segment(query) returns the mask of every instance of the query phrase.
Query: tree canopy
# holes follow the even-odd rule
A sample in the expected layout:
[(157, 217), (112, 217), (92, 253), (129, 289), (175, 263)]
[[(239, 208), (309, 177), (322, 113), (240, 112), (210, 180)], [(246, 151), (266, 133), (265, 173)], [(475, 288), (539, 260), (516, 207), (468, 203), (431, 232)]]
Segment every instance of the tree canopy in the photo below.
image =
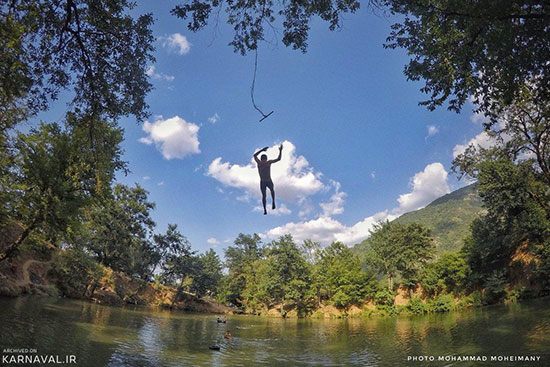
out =
[(403, 225), (393, 222), (386, 222), (375, 225), (371, 232), (371, 236), (366, 240), (368, 250), (366, 260), (368, 264), (372, 266), (379, 272), (387, 277), (388, 281), (388, 288), (392, 291), (394, 278), (399, 274), (403, 279), (404, 285), (413, 288), (417, 285), (418, 275), (425, 263), (433, 257), (434, 244), (429, 229), (418, 223), (411, 223), (407, 225)]
[(103, 0), (87, 1), (81, 0), (42, 0), (38, 1), (6, 1), (0, 9), (1, 70), (0, 107), (3, 113), (0, 123), (0, 132), (22, 118), (48, 108), (50, 101), (56, 99), (62, 89), (73, 88), (73, 94), (70, 104), (73, 110), (109, 118), (132, 114), (141, 119), (145, 117), (147, 108), (145, 97), (151, 86), (145, 73), (147, 66), (154, 60), (152, 56), (154, 38), (150, 28), (154, 19), (150, 13), (133, 18), (128, 12), (135, 6), (128, 0), (107, 1)]
[[(433, 110), (447, 101), (449, 109), (459, 111), (470, 96), (481, 111), (487, 113), (497, 101), (503, 101), (507, 104), (515, 97), (526, 80), (535, 80), (538, 98), (545, 99), (550, 95), (550, 40), (548, 36), (550, 20), (549, 3), (541, 1), (507, 1), (475, 2), (464, 0), (366, 0), (367, 8), (380, 12), (399, 15), (403, 20), (393, 25), (385, 46), (389, 48), (405, 48), (412, 58), (403, 72), (411, 80), (425, 80), (425, 86), (420, 90), (429, 95), (429, 99), (420, 103)], [(276, 29), (282, 25), (282, 43), (305, 52), (312, 18), (318, 17), (329, 24), (330, 31), (341, 27), (345, 13), (354, 13), (360, 8), (361, 2), (357, 0), (331, 1), (292, 1), (281, 3), (271, 1), (249, 2), (226, 2), (215, 0), (190, 0), (173, 8), (172, 13), (181, 18), (188, 20), (188, 28), (195, 33), (213, 22), (218, 22), (221, 11), (227, 13), (226, 20), (234, 29), (233, 38), (230, 44), (236, 52), (243, 54), (257, 49), (260, 42), (266, 40), (266, 30)]]
[(510, 103), (527, 80), (535, 80), (540, 98), (548, 98), (550, 90), (550, 40), (548, 36), (550, 20), (550, 5), (543, 1), (483, 1), (479, 2), (463, 0), (390, 0), (384, 2), (394, 13), (406, 16), (402, 22), (393, 25), (386, 47), (406, 49), (412, 58), (405, 70), (405, 75), (412, 80), (424, 79), (426, 83), (422, 91), (430, 95), (430, 99), (421, 103), (433, 109), (447, 101), (449, 109), (459, 111), (469, 97), (486, 113), (498, 102)]

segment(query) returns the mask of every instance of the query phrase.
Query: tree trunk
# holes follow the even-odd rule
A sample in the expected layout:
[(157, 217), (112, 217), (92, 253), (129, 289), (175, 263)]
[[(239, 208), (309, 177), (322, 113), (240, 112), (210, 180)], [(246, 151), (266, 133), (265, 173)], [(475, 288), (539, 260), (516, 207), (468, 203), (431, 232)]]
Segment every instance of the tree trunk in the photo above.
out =
[(4, 253), (4, 254), (0, 255), (0, 262), (2, 262), (11, 257), (16, 253), (19, 247), (24, 240), (25, 240), (38, 224), (38, 219), (35, 219), (32, 224), (27, 227), (21, 234), (17, 240), (8, 247)]

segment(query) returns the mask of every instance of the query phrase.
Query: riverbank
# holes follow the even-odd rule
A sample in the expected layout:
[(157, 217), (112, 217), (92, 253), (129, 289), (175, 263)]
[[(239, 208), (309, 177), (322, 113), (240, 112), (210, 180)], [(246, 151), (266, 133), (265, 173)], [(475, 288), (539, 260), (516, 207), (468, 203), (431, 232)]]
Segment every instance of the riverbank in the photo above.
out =
[[(14, 297), (29, 295), (63, 297), (86, 300), (94, 303), (119, 306), (130, 305), (138, 305), (155, 308), (172, 309), (195, 312), (226, 314), (244, 313), (275, 318), (301, 318), (306, 317), (318, 319), (350, 318), (438, 313), (468, 308), (484, 306), (484, 291), (478, 291), (459, 297), (443, 294), (431, 299), (422, 296), (422, 289), (415, 290), (412, 299), (406, 289), (399, 287), (384, 304), (376, 304), (372, 301), (359, 305), (353, 305), (347, 309), (339, 309), (330, 304), (321, 304), (306, 315), (299, 314), (294, 307), (277, 305), (268, 308), (239, 310), (220, 304), (210, 297), (199, 298), (192, 294), (182, 292), (178, 294), (177, 289), (160, 284), (130, 277), (113, 271), (108, 268), (102, 267), (103, 274), (97, 283), (79, 290), (72, 287), (64, 281), (54, 269), (58, 264), (57, 258), (63, 255), (63, 251), (41, 243), (39, 252), (26, 248), (15, 258), (0, 264), (0, 295)], [(532, 298), (535, 293), (510, 289), (503, 303), (513, 303), (523, 298)], [(525, 289), (525, 278), (518, 277), (517, 284)], [(525, 262), (525, 256), (517, 257), (518, 261)], [(519, 273), (519, 264), (515, 264), (516, 274)], [(386, 299), (392, 293), (387, 292)]]
[[(37, 238), (31, 238), (22, 248), (16, 257), (0, 263), (0, 296), (16, 297), (25, 295), (51, 296), (87, 300), (94, 303), (119, 306), (128, 305), (136, 305), (188, 311), (224, 314), (238, 313), (238, 310), (220, 304), (210, 297), (200, 297), (157, 283), (131, 277), (99, 265), (95, 268), (99, 273), (96, 281), (83, 285), (73, 280), (74, 277), (87, 278), (89, 274), (80, 274), (79, 263), (71, 258), (70, 267), (64, 267), (68, 262), (64, 260), (71, 255), (70, 251), (60, 250)], [(20, 235), (21, 227), (13, 225), (5, 227), (0, 234), (5, 244)]]
[[(131, 277), (99, 264), (88, 256), (83, 256), (74, 250), (61, 250), (38, 238), (31, 237), (25, 243), (18, 255), (4, 262), (0, 262), (0, 295), (14, 297), (31, 294), (64, 297), (87, 300), (99, 304), (123, 306), (134, 305), (199, 312), (218, 313), (245, 313), (276, 318), (314, 318), (318, 319), (349, 318), (411, 314), (439, 313), (473, 307), (478, 307), (499, 302), (512, 303), (522, 299), (539, 297), (547, 294), (537, 281), (537, 259), (530, 254), (526, 245), (519, 247), (509, 265), (511, 282), (508, 286), (496, 287), (492, 289), (479, 289), (460, 294), (443, 292), (430, 295), (418, 285), (417, 289), (413, 292), (400, 286), (392, 292), (381, 286), (360, 304), (352, 304), (345, 308), (338, 308), (328, 301), (314, 305), (308, 301), (306, 309), (299, 309), (294, 303), (265, 305), (256, 303), (254, 307), (244, 301), (241, 310), (226, 306), (207, 296), (202, 297), (156, 282)], [(12, 224), (0, 232), (0, 246), (13, 240), (21, 233), (21, 227)]]
[(100, 304), (121, 306), (126, 305), (137, 305), (197, 312), (203, 312), (224, 314), (234, 313), (239, 311), (218, 303), (210, 297), (199, 298), (191, 294), (183, 292), (178, 293), (176, 289), (159, 284), (129, 277), (123, 274), (117, 273), (108, 268), (104, 268), (104, 273), (99, 282), (92, 287), (88, 287), (83, 293), (65, 284), (52, 273), (55, 265), (52, 259), (43, 261), (31, 258), (26, 252), (7, 265), (1, 264), (0, 269), (0, 295), (14, 297), (25, 295), (54, 296), (86, 300)]

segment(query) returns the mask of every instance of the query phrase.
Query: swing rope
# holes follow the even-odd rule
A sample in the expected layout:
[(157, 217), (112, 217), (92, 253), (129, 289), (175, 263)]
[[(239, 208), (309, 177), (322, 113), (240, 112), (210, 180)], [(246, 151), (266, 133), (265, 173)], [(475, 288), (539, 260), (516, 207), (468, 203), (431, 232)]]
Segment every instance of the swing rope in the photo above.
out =
[(257, 66), (258, 52), (256, 47), (255, 52), (254, 71), (252, 84), (251, 87), (251, 99), (253, 106), (262, 116), (262, 118), (258, 121), (261, 122), (270, 116), (274, 111), (269, 112), (267, 115), (256, 105), (254, 98), (254, 93), (256, 78), (257, 70)]

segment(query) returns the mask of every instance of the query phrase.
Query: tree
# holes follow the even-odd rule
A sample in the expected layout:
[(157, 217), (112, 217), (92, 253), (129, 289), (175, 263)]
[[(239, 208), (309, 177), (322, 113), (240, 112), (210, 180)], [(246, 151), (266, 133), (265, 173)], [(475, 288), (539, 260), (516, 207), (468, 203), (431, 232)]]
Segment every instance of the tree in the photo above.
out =
[[(499, 123), (490, 122), (486, 126), (486, 133), (493, 138), (494, 145), (489, 148), (471, 146), (462, 154), (456, 157), (453, 163), (453, 169), (461, 174), (476, 178), (484, 175), (483, 180), (488, 184), (481, 187), (481, 195), (487, 197), (491, 192), (502, 197), (502, 193), (510, 191), (491, 190), (489, 185), (494, 184), (503, 186), (517, 185), (517, 180), (521, 181), (524, 188), (516, 188), (535, 201), (546, 212), (546, 216), (550, 219), (550, 158), (550, 108), (548, 103), (539, 103), (533, 95), (532, 84), (528, 83), (521, 88), (519, 95), (511, 104), (499, 108), (495, 113)], [(513, 170), (514, 164), (520, 172), (513, 178), (509, 172), (504, 175), (513, 181), (507, 182), (489, 177), (494, 175), (494, 170), (498, 165), (502, 169)]]
[(470, 277), (470, 268), (466, 261), (464, 253), (454, 254), (446, 254), (436, 261), (430, 263), (425, 266), (421, 273), (420, 279), (420, 283), (424, 291), (430, 296), (437, 297), (442, 293), (451, 292), (464, 292)]
[(411, 291), (415, 289), (419, 280), (418, 277), (420, 272), (427, 262), (433, 255), (433, 251), (435, 247), (431, 235), (431, 231), (421, 224), (416, 223), (412, 223), (404, 227), (401, 234), (399, 260), (397, 266), (402, 278), (403, 285), (410, 289)]
[(445, 1), (441, 0), (390, 0), (384, 2), (393, 13), (405, 15), (405, 19), (399, 24), (393, 25), (386, 48), (404, 47), (413, 58), (405, 68), (405, 75), (411, 80), (423, 79), (427, 82), (421, 90), (430, 95), (430, 100), (421, 103), (433, 109), (447, 101), (449, 109), (459, 111), (471, 95), (482, 112), (489, 112), (495, 102), (499, 101), (508, 104), (514, 99), (525, 82), (537, 76), (536, 85), (540, 98), (547, 98), (550, 91), (550, 68), (549, 63), (550, 41), (546, 35), (550, 14), (549, 4), (544, 2), (520, 1), (491, 1), (475, 2), (464, 0)]
[(141, 119), (145, 117), (147, 106), (144, 99), (151, 86), (145, 73), (146, 69), (154, 60), (152, 56), (154, 38), (150, 28), (153, 22), (151, 13), (134, 18), (128, 13), (136, 5), (126, 0), (105, 1), (61, 0), (42, 0), (38, 1), (7, 1), (0, 9), (1, 20), (0, 27), (1, 60), (0, 107), (1, 112), (11, 112), (7, 119), (2, 117), (0, 132), (30, 115), (48, 108), (49, 101), (56, 99), (60, 91), (72, 87), (74, 95), (71, 103), (75, 111), (88, 112), (96, 118), (107, 117), (114, 119), (122, 115), (132, 114)]
[(319, 261), (319, 259), (322, 253), (322, 248), (320, 243), (307, 239), (303, 243), (300, 248), (303, 256), (305, 260), (311, 264), (314, 264)]
[(178, 252), (180, 247), (182, 243), (186, 241), (185, 237), (178, 231), (176, 224), (168, 224), (167, 230), (165, 234), (155, 234), (153, 237), (153, 241), (156, 253), (154, 266), (153, 269), (153, 273), (160, 264), (161, 269), (162, 268), (170, 254), (174, 254)]
[(91, 296), (98, 285), (104, 273), (103, 267), (100, 265), (82, 249), (68, 249), (55, 254), (53, 265), (52, 274), (56, 279), (56, 283), (64, 295), (80, 298), (84, 298), (87, 294)]
[(538, 76), (522, 84), (512, 103), (499, 102), (493, 110), (496, 122), (492, 120), (486, 124), (486, 134), (493, 138), (493, 145), (488, 148), (471, 146), (453, 162), (454, 170), (463, 175), (467, 175), (478, 180), (479, 193), (487, 210), (485, 217), (477, 219), (472, 225), (472, 233), (464, 249), (476, 284), (486, 287), (496, 287), (504, 278), (513, 255), (520, 246), (526, 245), (527, 250), (537, 258), (540, 269), (544, 268), (547, 259), (545, 250), (550, 229), (550, 111), (548, 103), (540, 99)]
[(79, 182), (72, 179), (69, 174), (70, 168), (74, 161), (75, 155), (75, 147), (71, 145), (69, 133), (56, 124), (47, 125), (41, 124), (37, 129), (33, 129), (28, 135), (19, 134), (17, 140), (17, 169), (14, 173), (12, 190), (11, 214), (18, 221), (23, 224), (24, 229), (18, 238), (8, 247), (3, 255), (2, 260), (11, 257), (30, 234), (34, 231), (40, 230), (49, 232), (48, 240), (53, 241), (56, 234), (63, 233), (74, 221), (78, 214), (78, 209), (82, 206), (86, 199), (85, 193), (79, 188)]
[(330, 246), (322, 250), (320, 258), (315, 267), (316, 279), (318, 283), (319, 296), (332, 301), (336, 307), (343, 309), (347, 309), (353, 304), (359, 304), (369, 297), (372, 297), (376, 291), (376, 280), (363, 271), (359, 258), (353, 254), (349, 248), (340, 242), (333, 242)]
[(431, 258), (434, 247), (433, 240), (428, 229), (421, 225), (416, 223), (412, 223), (405, 226), (397, 223), (386, 221), (387, 222), (375, 225), (371, 232), (371, 236), (366, 240), (368, 245), (367, 262), (381, 273), (387, 276), (388, 280), (388, 289), (393, 290), (393, 279), (400, 273), (407, 287), (412, 287), (416, 285), (418, 272), (425, 263)]
[(258, 260), (262, 257), (262, 243), (261, 239), (257, 234), (247, 235), (240, 233), (234, 242), (234, 246), (230, 246), (224, 250), (224, 255), (226, 260), (225, 264), (229, 271), (229, 277), (225, 289), (226, 297), (226, 301), (238, 305), (242, 305), (242, 294), (248, 284), (252, 281), (255, 271), (254, 262)]
[(86, 231), (80, 236), (79, 241), (83, 247), (89, 249), (100, 263), (110, 267), (114, 270), (123, 272), (131, 276), (137, 276), (143, 279), (149, 279), (152, 275), (154, 268), (158, 260), (152, 240), (152, 234), (155, 224), (150, 215), (150, 211), (156, 207), (154, 203), (148, 201), (147, 191), (140, 186), (132, 187), (118, 184), (113, 188), (113, 197), (105, 197), (86, 211)]
[(170, 245), (170, 251), (167, 255), (163, 265), (162, 279), (166, 283), (177, 287), (177, 291), (172, 300), (172, 305), (179, 299), (184, 291), (193, 291), (194, 279), (199, 272), (200, 265), (195, 251), (191, 250), (191, 245), (187, 239), (175, 230)]
[(386, 222), (375, 224), (371, 232), (370, 237), (366, 240), (368, 248), (366, 255), (366, 262), (380, 273), (384, 274), (388, 280), (388, 287), (391, 291), (393, 288), (393, 280), (398, 273), (399, 251), (400, 251), (399, 242), (398, 231), (393, 229), (399, 225), (387, 221)]
[[(471, 236), (467, 239), (463, 251), (472, 272), (472, 280), (475, 285), (491, 289), (488, 294), (495, 290), (495, 298), (491, 296), (487, 299), (494, 302), (502, 292), (502, 287), (496, 285), (508, 281), (508, 269), (514, 255), (520, 247), (537, 258), (537, 271), (544, 269), (548, 261), (545, 248), (549, 245), (547, 239), (550, 232), (550, 222), (546, 200), (549, 187), (544, 180), (542, 171), (537, 165), (537, 160), (532, 158), (522, 159), (509, 154), (509, 144), (500, 145), (487, 150), (482, 150), (474, 154), (472, 149), (459, 159), (478, 180), (479, 193), (487, 210), (487, 215), (473, 221), (471, 228)], [(512, 139), (510, 144), (514, 144)]]
[[(94, 192), (108, 190), (115, 171), (125, 166), (120, 160), (120, 149), (119, 144), (122, 139), (120, 131), (109, 124), (97, 121), (98, 134), (101, 138), (101, 144), (111, 144), (99, 154), (81, 141), (83, 130), (75, 123), (73, 118), (69, 118), (64, 128), (57, 124), (41, 124), (26, 135), (20, 133), (17, 137), (13, 157), (13, 164), (8, 177), (3, 177), (3, 185), (9, 215), (23, 225), (24, 229), (20, 236), (11, 244), (3, 255), (2, 260), (12, 256), (32, 231), (41, 231), (50, 242), (55, 243), (58, 238), (66, 235), (70, 227), (78, 226), (81, 209), (90, 203)], [(89, 163), (94, 155), (99, 170), (92, 169)]]
[(12, 255), (32, 231), (41, 230), (48, 240), (55, 244), (57, 238), (66, 236), (69, 228), (79, 226), (82, 209), (93, 202), (93, 198), (110, 194), (110, 186), (116, 171), (125, 170), (125, 164), (121, 159), (122, 151), (120, 147), (122, 132), (112, 124), (104, 121), (96, 121), (96, 142), (101, 145), (92, 146), (86, 136), (86, 130), (75, 116), (69, 115), (64, 127), (57, 124), (41, 124), (26, 135), (18, 134), (12, 157), (12, 164), (7, 174), (2, 176), (3, 193), (8, 214), (25, 227), (22, 234), (10, 247), (4, 255), (3, 259)]
[(188, 29), (194, 32), (201, 30), (207, 25), (210, 17), (214, 12), (216, 16), (224, 9), (227, 14), (227, 23), (234, 28), (234, 37), (230, 44), (235, 50), (243, 55), (252, 50), (256, 50), (259, 42), (264, 40), (265, 35), (264, 30), (266, 26), (273, 27), (273, 23), (277, 21), (277, 17), (283, 18), (283, 44), (305, 52), (307, 48), (307, 41), (311, 18), (317, 16), (329, 23), (329, 30), (337, 30), (341, 25), (343, 14), (356, 12), (359, 8), (359, 1), (355, 0), (327, 1), (322, 2), (292, 1), (284, 3), (276, 3), (266, 0), (258, 2), (232, 2), (226, 3), (216, 0), (195, 0), (176, 6), (171, 13), (182, 19), (190, 19), (188, 23)]
[[(147, 67), (155, 60), (152, 56), (154, 38), (150, 29), (153, 19), (151, 14), (134, 17), (128, 12), (136, 5), (126, 0), (107, 1), (61, 0), (48, 0), (26, 1), (5, 1), (0, 8), (0, 190), (0, 204), (2, 208), (13, 206), (12, 185), (17, 168), (14, 156), (17, 152), (10, 130), (17, 124), (48, 108), (61, 92), (69, 89), (73, 90), (67, 107), (66, 124), (79, 132), (77, 136), (70, 136), (81, 144), (83, 149), (93, 153), (80, 162), (79, 170), (88, 172), (91, 180), (102, 177), (103, 172), (114, 173), (104, 166), (106, 156), (111, 156), (113, 148), (120, 150), (118, 143), (107, 140), (105, 125), (110, 125), (111, 138), (118, 134), (115, 121), (120, 117), (132, 114), (142, 121), (148, 114), (145, 96), (152, 88), (146, 74)], [(0, 226), (7, 215), (5, 210), (0, 210)], [(112, 181), (108, 179), (97, 183), (110, 187)]]
[(285, 306), (289, 304), (296, 307), (299, 313), (304, 312), (311, 300), (312, 296), (310, 289), (310, 269), (297, 246), (290, 235), (280, 236), (279, 241), (272, 241), (269, 245), (266, 256), (269, 266), (267, 273), (269, 281), (269, 287), (266, 292), (276, 304), (280, 304), (281, 314), (285, 316)]
[(210, 294), (212, 295), (216, 293), (222, 277), (222, 264), (218, 256), (214, 250), (211, 249), (206, 252), (199, 255), (198, 260), (199, 267), (198, 272), (193, 281), (193, 289), (197, 295)]
[[(420, 90), (430, 95), (430, 99), (420, 103), (434, 109), (447, 101), (449, 109), (459, 111), (471, 95), (481, 111), (487, 113), (496, 100), (507, 104), (514, 99), (524, 82), (536, 78), (537, 99), (545, 101), (550, 94), (550, 41), (547, 34), (550, 11), (547, 2), (519, 1), (474, 2), (465, 0), (373, 0), (365, 2), (370, 9), (380, 10), (405, 17), (402, 22), (393, 25), (385, 48), (405, 48), (413, 58), (405, 68), (405, 75), (411, 80), (425, 79), (426, 85)], [(311, 1), (293, 1), (282, 3), (275, 3), (271, 1), (253, 2), (223, 2), (215, 0), (193, 0), (177, 6), (172, 11), (178, 18), (189, 19), (188, 28), (192, 31), (199, 31), (208, 24), (212, 15), (217, 18), (223, 9), (227, 14), (227, 22), (235, 28), (231, 44), (235, 51), (242, 54), (258, 49), (258, 43), (265, 39), (265, 27), (274, 28), (282, 21), (283, 30), (282, 40), (284, 44), (305, 52), (307, 48), (307, 40), (312, 18), (318, 17), (329, 23), (329, 30), (335, 30), (341, 27), (343, 14), (357, 12), (361, 2), (357, 0), (315, 2)]]

